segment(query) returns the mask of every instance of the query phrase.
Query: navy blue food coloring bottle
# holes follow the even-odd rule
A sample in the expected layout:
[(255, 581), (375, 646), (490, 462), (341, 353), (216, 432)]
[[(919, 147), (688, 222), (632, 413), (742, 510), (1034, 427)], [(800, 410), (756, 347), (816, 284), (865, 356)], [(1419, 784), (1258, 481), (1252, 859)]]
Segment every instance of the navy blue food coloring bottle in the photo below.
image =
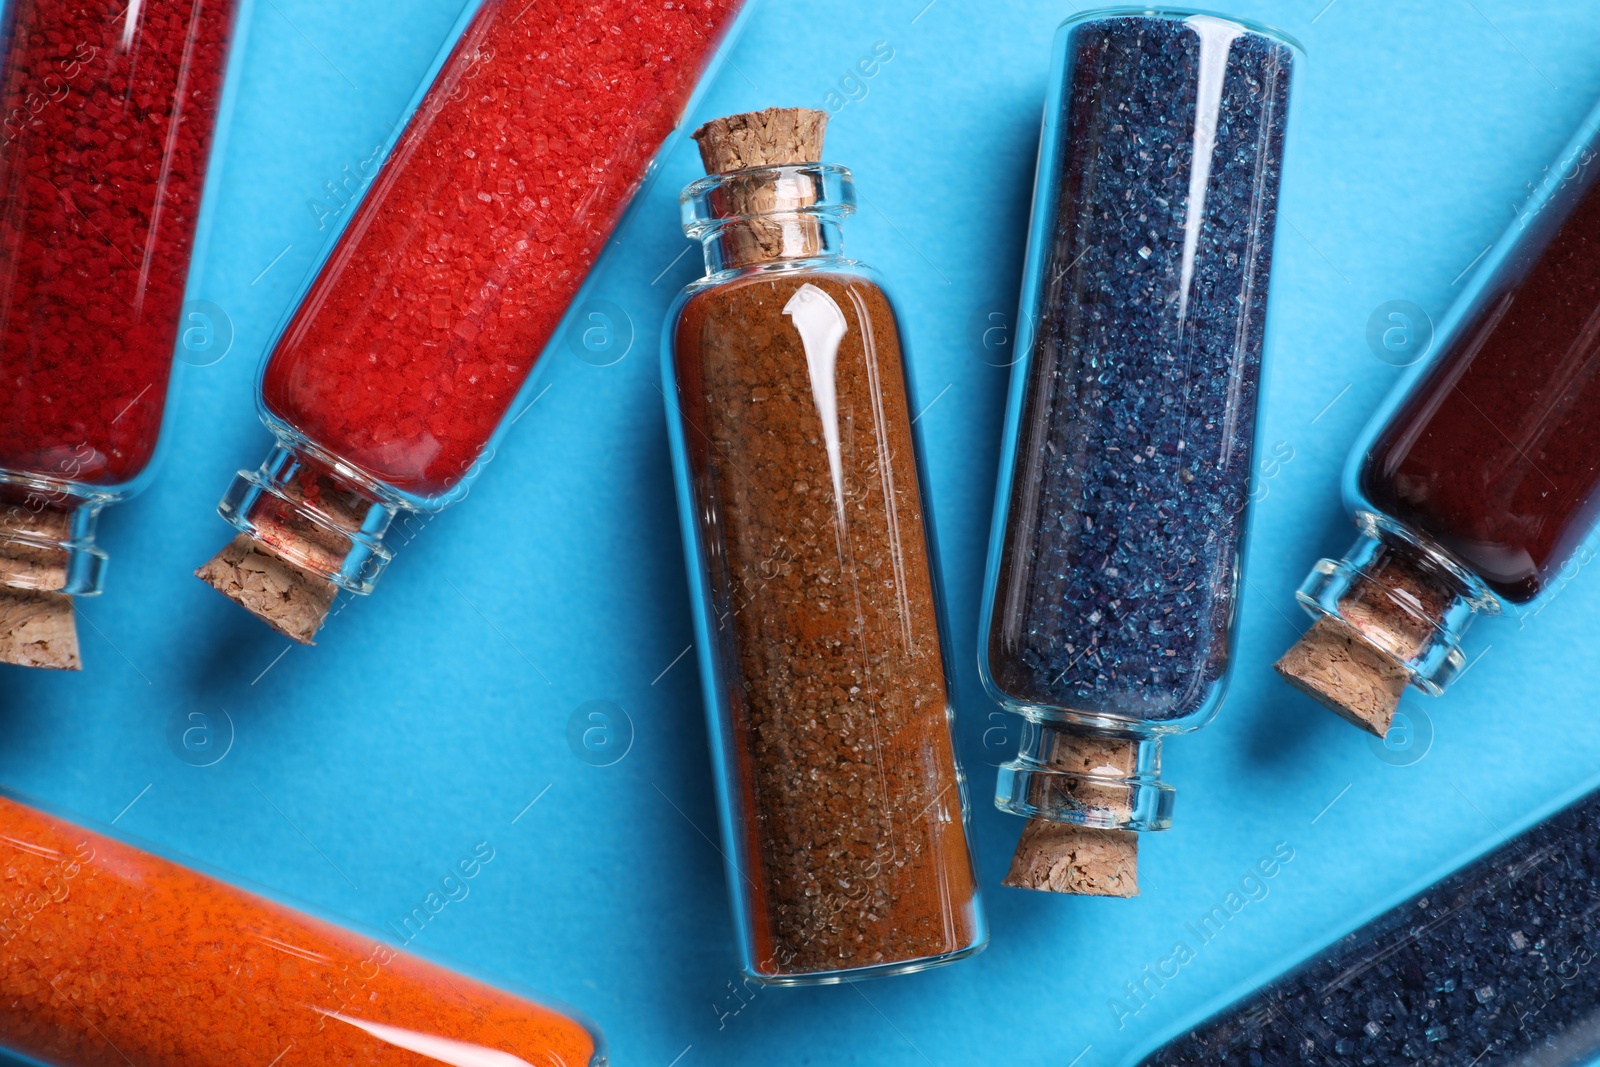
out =
[(1600, 792), (1592, 792), (1318, 951), (1288, 972), (1136, 1061), (1144, 1067), (1241, 1067), (1252, 1064), (1337, 1064), (1341, 1067), (1579, 1067), (1600, 1059), (1600, 923)]
[(1137, 893), (1135, 832), (1169, 827), (1174, 790), (1160, 779), (1160, 740), (1205, 724), (1221, 703), (1232, 653), (1267, 320), (1267, 300), (1291, 82), (1298, 45), (1275, 31), (1206, 14), (1132, 9), (1079, 14), (1058, 29), (1040, 150), (996, 506), (980, 630), (980, 671), (990, 695), (1027, 722), (1019, 754), (1000, 769), (996, 804), (1029, 819), (1005, 884), (1061, 892), (1131, 897)]

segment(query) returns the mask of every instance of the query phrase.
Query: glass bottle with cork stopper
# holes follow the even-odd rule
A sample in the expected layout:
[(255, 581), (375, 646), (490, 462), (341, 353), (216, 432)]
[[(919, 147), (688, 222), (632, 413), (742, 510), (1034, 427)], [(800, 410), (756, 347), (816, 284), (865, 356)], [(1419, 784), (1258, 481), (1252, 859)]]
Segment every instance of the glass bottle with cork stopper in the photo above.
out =
[(775, 984), (812, 984), (921, 969), (976, 953), (987, 940), (965, 829), (964, 785), (954, 751), (936, 552), (912, 423), (913, 407), (894, 308), (873, 273), (841, 253), (841, 223), (854, 207), (853, 179), (845, 167), (820, 162), (826, 114), (804, 109), (770, 109), (714, 120), (695, 133), (709, 176), (688, 186), (681, 198), (685, 231), (703, 245), (707, 275), (687, 288), (670, 312), (662, 346), (668, 423), (741, 966), (754, 979)]
[(1341, 488), (1360, 535), (1345, 557), (1317, 562), (1296, 597), (1317, 622), (1276, 665), (1284, 679), (1357, 726), (1384, 737), (1409, 686), (1437, 696), (1465, 668), (1462, 637), (1477, 614), (1534, 615), (1587, 560), (1600, 514), (1600, 381), (1600, 264), (1592, 253), (1600, 239), (1600, 109), (1595, 108), (1442, 321), (1433, 352), (1413, 366), (1369, 423), (1347, 461)]
[(217, 326), (203, 306), (186, 308), (184, 300), (213, 138), (221, 115), (227, 58), (238, 14), (233, 0), (174, 5), (16, 0), (0, 11), (0, 343), (0, 638), (0, 663), (75, 671), (81, 664), (72, 598), (101, 593), (107, 555), (96, 543), (96, 522), (102, 508), (130, 497), (149, 483), (157, 455), (180, 329), (202, 333)]
[[(1595, 969), (1592, 916), (1600, 911), (1600, 798), (1591, 780), (1586, 794), (1516, 831), (1497, 829), (1491, 850), (1468, 858), (1451, 873), (1314, 952), (1221, 1011), (1162, 1040), (1153, 1053), (1121, 1061), (1131, 1067), (1238, 1067), (1242, 1064), (1396, 1065), (1410, 1063), (1437, 1067), (1590, 1067), (1600, 1055), (1600, 972)], [(1261, 857), (1245, 881), (1264, 886), (1295, 854), (1285, 840)], [(1134, 995), (1110, 1000), (1120, 1021), (1134, 1016), (1156, 990), (1133, 987)], [(1194, 958), (1173, 953), (1175, 965)]]
[[(0, 906), (0, 970), (6, 985), (0, 1004), (0, 1048), (60, 1067), (136, 1064), (151, 1067), (234, 1067), (238, 1064), (543, 1065), (605, 1067), (600, 1034), (578, 1017), (452, 972), (392, 945), (396, 935), (363, 935), (132, 844), (113, 831), (59, 818), (0, 790)], [(442, 878), (441, 891), (463, 893), (495, 852), (485, 841)]]
[(276, 442), (258, 470), (238, 472), (218, 510), (240, 532), (196, 575), (282, 633), (310, 644), (339, 592), (368, 594), (393, 553), (384, 536), (401, 512), (435, 513), (463, 498), (535, 386), (537, 362), (659, 152), (680, 122), (742, 12), (742, 0), (640, 7), (625, 0), (486, 0), (465, 10), (456, 38), (389, 147), (372, 183), (274, 339), (259, 382), (258, 410)]
[(996, 805), (1028, 819), (1004, 884), (1018, 888), (1121, 897), (1137, 894), (1137, 834), (1170, 827), (1175, 790), (1160, 777), (1162, 739), (1206, 724), (1222, 703), (1233, 656), (1267, 325), (1267, 303), (1295, 44), (1277, 31), (1198, 12), (1130, 9), (1087, 12), (1064, 22), (1056, 34), (1039, 158), (980, 633), (980, 673), (990, 696), (1025, 720), (1018, 754), (997, 775)]

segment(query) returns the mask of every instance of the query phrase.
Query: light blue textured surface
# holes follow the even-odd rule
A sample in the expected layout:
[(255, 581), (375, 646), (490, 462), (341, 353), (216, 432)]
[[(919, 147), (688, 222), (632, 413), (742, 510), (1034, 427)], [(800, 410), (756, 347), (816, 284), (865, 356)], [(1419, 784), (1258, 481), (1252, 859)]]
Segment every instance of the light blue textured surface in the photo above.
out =
[[(1044, 1064), (1110, 1067), (1247, 980), (1295, 957), (1586, 780), (1600, 763), (1591, 657), (1600, 587), (1589, 572), (1528, 624), (1480, 622), (1468, 652), (1483, 655), (1444, 700), (1406, 699), (1433, 722), (1432, 751), (1409, 767), (1381, 760), (1362, 736), (1283, 687), (1268, 666), (1304, 626), (1291, 595), (1311, 562), (1352, 539), (1337, 499), (1338, 468), (1360, 425), (1397, 373), (1366, 347), (1367, 318), (1384, 301), (1412, 300), (1440, 319), (1468, 266), (1511, 220), (1513, 208), (1600, 94), (1600, 7), (1490, 0), (1398, 5), (1372, 0), (1241, 0), (1232, 13), (1278, 24), (1307, 45), (1284, 185), (1264, 440), (1293, 450), (1259, 502), (1232, 694), (1214, 725), (1166, 745), (1166, 777), (1180, 789), (1174, 830), (1145, 839), (1142, 896), (1133, 902), (1066, 899), (996, 888), (1020, 824), (988, 806), (994, 770), (1018, 735), (980, 693), (972, 649), (1006, 373), (984, 364), (970, 337), (973, 317), (1014, 310), (1050, 32), (1073, 4), (905, 0), (762, 4), (696, 118), (775, 103), (817, 105), (880, 39), (895, 55), (833, 119), (827, 157), (853, 167), (865, 206), (847, 230), (847, 247), (894, 280), (919, 385), (957, 649), (961, 746), (978, 802), (973, 825), (993, 931), (984, 955), (941, 971), (850, 987), (733, 995), (736, 976), (693, 659), (689, 620), (655, 368), (659, 320), (674, 291), (699, 271), (677, 227), (676, 190), (698, 172), (692, 148), (680, 148), (602, 264), (593, 295), (627, 310), (633, 349), (614, 366), (592, 367), (560, 340), (549, 352), (549, 385), (464, 504), (417, 527), (373, 597), (348, 604), (313, 649), (293, 648), (188, 576), (230, 533), (212, 510), (233, 469), (256, 464), (269, 446), (250, 396), (261, 348), (321, 242), (315, 204), (385, 138), (460, 8), (447, 0), (264, 0), (255, 7), (209, 249), (190, 290), (227, 310), (236, 334), (226, 359), (186, 373), (171, 408), (166, 466), (149, 492), (105, 514), (101, 541), (113, 558), (106, 596), (81, 603), (86, 671), (71, 677), (0, 668), (0, 782), (127, 830), (374, 927), (401, 919), (478, 840), (498, 851), (470, 893), (431, 922), (415, 946), (578, 1005), (606, 1029), (617, 1064)], [(1295, 858), (1146, 1004), (1111, 1004), (1281, 841)], [(582, 763), (567, 745), (567, 718), (589, 700), (620, 703), (636, 728), (630, 752), (609, 768)], [(180, 762), (166, 740), (172, 717), (223, 707), (236, 728), (231, 752), (206, 769)]]

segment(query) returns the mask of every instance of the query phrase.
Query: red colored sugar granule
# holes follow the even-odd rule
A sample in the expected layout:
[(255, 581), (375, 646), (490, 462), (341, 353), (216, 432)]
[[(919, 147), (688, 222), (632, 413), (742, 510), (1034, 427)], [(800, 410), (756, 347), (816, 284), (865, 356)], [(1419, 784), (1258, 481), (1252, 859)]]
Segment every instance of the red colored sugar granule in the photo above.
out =
[(0, 129), (0, 468), (93, 485), (120, 485), (142, 472), (156, 445), (177, 334), (197, 216), (233, 20), (234, 0), (13, 0), (4, 19)]
[[(596, 1059), (596, 1039), (582, 1024), (564, 1014), (508, 994), (137, 849), (0, 796), (0, 1046), (52, 1064), (76, 1067), (200, 1067), (479, 1064), (497, 1067), (585, 1067)], [(494, 853), (484, 842), (444, 880), (465, 887)]]
[(737, 12), (740, 0), (693, 0), (646, 5), (620, 0), (487, 0), (459, 42), (275, 348), (261, 384), (266, 409), (327, 451), (402, 491), (428, 498), (460, 482), (476, 462), (616, 224), (661, 143), (681, 117), (697, 80)]

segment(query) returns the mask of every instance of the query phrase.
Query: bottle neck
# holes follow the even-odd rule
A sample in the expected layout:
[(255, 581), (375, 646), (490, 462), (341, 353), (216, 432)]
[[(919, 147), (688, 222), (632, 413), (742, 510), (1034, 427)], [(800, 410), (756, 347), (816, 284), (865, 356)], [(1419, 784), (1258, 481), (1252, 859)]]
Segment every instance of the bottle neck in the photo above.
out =
[(1160, 738), (1086, 734), (1077, 727), (1054, 721), (1028, 720), (1016, 759), (1001, 766), (997, 782), (996, 803), (1001, 809), (1027, 817), (1097, 829), (1152, 831), (1170, 828), (1175, 789), (1160, 780)]
[(776, 264), (842, 258), (841, 228), (836, 220), (796, 212), (786, 214), (737, 217), (720, 221), (708, 227), (701, 235), (706, 272), (709, 276)]
[(101, 592), (107, 555), (94, 543), (97, 515), (110, 498), (66, 483), (0, 478), (0, 587), (32, 592), (84, 596)]
[(278, 443), (257, 471), (239, 471), (217, 508), (224, 519), (277, 556), (346, 591), (358, 594), (368, 594), (393, 553), (382, 541), (400, 507), (354, 471), (328, 457), (317, 455), (308, 444)]
[(1473, 618), (1480, 613), (1499, 613), (1499, 602), (1482, 582), (1443, 552), (1388, 520), (1367, 512), (1356, 516), (1363, 533), (1342, 560), (1320, 560), (1297, 592), (1297, 599), (1313, 617), (1334, 619), (1407, 673), (1413, 684), (1431, 695), (1439, 695), (1466, 666), (1461, 642)]
[(745, 169), (709, 176), (689, 185), (680, 201), (685, 232), (702, 242), (707, 276), (800, 263), (842, 259), (841, 221), (854, 211), (853, 179), (847, 169), (833, 164), (811, 163)]

